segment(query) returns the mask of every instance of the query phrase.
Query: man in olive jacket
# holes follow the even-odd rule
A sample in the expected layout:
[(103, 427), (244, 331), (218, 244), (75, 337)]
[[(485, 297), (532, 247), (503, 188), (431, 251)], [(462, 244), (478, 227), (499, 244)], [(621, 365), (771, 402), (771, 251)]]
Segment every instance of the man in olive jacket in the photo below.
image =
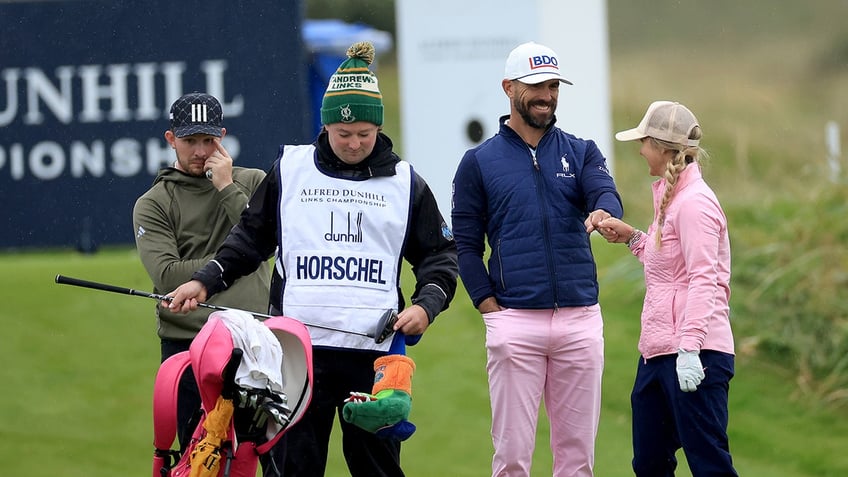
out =
[[(233, 167), (233, 160), (220, 142), (227, 132), (222, 126), (222, 109), (218, 100), (211, 95), (200, 93), (190, 93), (179, 98), (172, 106), (170, 112), (170, 129), (165, 132), (165, 138), (176, 153), (174, 165), (160, 170), (151, 188), (137, 200), (133, 212), (133, 223), (137, 248), (140, 258), (152, 281), (154, 293), (166, 293), (191, 278), (192, 274), (210, 260), (240, 217), (254, 191), (265, 176), (264, 170)], [(211, 310), (202, 308), (187, 314), (174, 313), (157, 303), (158, 334), (161, 341), (161, 360), (188, 349), (191, 341), (205, 323)], [(253, 273), (235, 281), (229, 289), (215, 296), (210, 303), (262, 313), (268, 313), (271, 267), (266, 261)], [(193, 431), (193, 417), (200, 407), (201, 400), (191, 370), (183, 375), (180, 385), (178, 404), (178, 432), (181, 449), (185, 449)]]

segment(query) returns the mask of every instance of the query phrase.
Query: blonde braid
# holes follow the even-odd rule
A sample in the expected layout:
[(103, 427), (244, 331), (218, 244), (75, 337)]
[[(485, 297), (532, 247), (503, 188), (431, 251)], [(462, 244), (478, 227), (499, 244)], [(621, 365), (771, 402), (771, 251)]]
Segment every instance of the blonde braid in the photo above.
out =
[[(701, 155), (705, 152), (699, 147), (672, 143), (649, 137), (655, 147), (663, 151), (672, 151), (676, 153), (674, 157), (666, 165), (666, 170), (664, 174), (664, 178), (666, 182), (666, 186), (658, 212), (656, 234), (656, 242), (657, 248), (661, 248), (662, 228), (664, 224), (666, 210), (675, 193), (675, 189), (680, 173), (691, 163), (699, 163)], [(689, 139), (701, 139), (701, 134), (700, 127), (695, 126), (690, 134)]]
[(678, 151), (673, 159), (667, 163), (664, 175), (666, 182), (666, 186), (658, 212), (656, 236), (656, 244), (658, 249), (660, 247), (662, 234), (662, 230), (665, 220), (665, 213), (668, 205), (673, 197), (675, 190), (675, 186), (679, 177), (680, 173), (684, 170), (687, 165), (685, 158), (684, 151)]

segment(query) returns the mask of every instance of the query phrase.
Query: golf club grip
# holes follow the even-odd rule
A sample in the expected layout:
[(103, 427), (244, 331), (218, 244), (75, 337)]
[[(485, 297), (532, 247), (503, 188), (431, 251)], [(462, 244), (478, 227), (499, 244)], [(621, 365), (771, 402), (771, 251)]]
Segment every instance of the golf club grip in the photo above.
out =
[(151, 295), (149, 294), (137, 291), (129, 288), (121, 287), (95, 282), (69, 277), (60, 274), (55, 277), (55, 282), (59, 284), (66, 284), (76, 286), (123, 294), (143, 296), (147, 297)]

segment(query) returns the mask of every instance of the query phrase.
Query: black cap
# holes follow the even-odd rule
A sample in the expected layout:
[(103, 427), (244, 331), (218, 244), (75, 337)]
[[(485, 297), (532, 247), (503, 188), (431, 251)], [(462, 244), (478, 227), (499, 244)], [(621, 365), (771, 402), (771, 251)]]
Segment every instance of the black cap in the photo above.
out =
[(212, 135), (218, 137), (222, 137), (222, 122), (223, 116), (221, 104), (216, 98), (208, 94), (195, 92), (184, 95), (175, 101), (171, 107), (169, 116), (171, 129), (176, 137), (184, 137), (199, 133)]

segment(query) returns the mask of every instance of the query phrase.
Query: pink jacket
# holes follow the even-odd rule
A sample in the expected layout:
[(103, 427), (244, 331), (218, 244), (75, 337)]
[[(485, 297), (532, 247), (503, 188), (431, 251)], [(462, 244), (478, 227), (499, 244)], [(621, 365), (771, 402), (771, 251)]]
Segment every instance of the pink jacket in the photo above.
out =
[(677, 352), (678, 348), (689, 351), (707, 349), (734, 354), (734, 342), (729, 319), (730, 273), (731, 256), (726, 217), (714, 193), (703, 179), (698, 164), (687, 167), (679, 176), (676, 192), (667, 208), (662, 233), (661, 248), (656, 247), (657, 212), (666, 186), (665, 178), (652, 184), (655, 218), (645, 235), (630, 248), (644, 266), (646, 291), (641, 318), (641, 332), (638, 348), (644, 359)]

